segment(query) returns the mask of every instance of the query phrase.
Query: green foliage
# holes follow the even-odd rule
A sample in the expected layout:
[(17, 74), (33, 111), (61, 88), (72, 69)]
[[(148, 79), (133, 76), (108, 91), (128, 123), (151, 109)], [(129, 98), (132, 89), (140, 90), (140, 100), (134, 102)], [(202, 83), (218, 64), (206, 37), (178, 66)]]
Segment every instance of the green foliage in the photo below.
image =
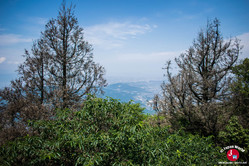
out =
[(242, 63), (234, 67), (233, 68), (232, 70), (233, 72), (236, 76), (236, 82), (234, 84), (233, 89), (234, 91), (238, 91), (245, 96), (249, 97), (249, 59), (247, 58), (245, 58)]
[(146, 122), (148, 115), (141, 114), (143, 110), (139, 104), (130, 103), (122, 103), (112, 98), (102, 99), (89, 96), (85, 102), (82, 110), (74, 112), (67, 110), (58, 110), (56, 116), (53, 120), (45, 121), (40, 120), (34, 122), (30, 122), (30, 126), (38, 133), (32, 136), (28, 135), (6, 144), (1, 147), (0, 154), (0, 162), (3, 165), (102, 165), (177, 165), (192, 165), (190, 164), (204, 165), (208, 164), (212, 165), (217, 164), (221, 157), (218, 149), (214, 147), (210, 137), (206, 138), (193, 135), (189, 135), (180, 131), (174, 134), (170, 134), (167, 127), (153, 127)]
[(232, 71), (234, 75), (235, 73), (235, 78), (232, 84), (231, 85), (231, 90), (233, 93), (232, 97), (230, 100), (230, 102), (233, 106), (233, 115), (238, 116), (239, 118), (240, 123), (244, 128), (248, 128), (249, 124), (249, 120), (248, 122), (249, 116), (249, 91), (249, 59), (247, 58), (240, 62), (240, 64), (232, 68)]
[(246, 156), (248, 156), (249, 142), (249, 129), (247, 129), (243, 128), (239, 121), (238, 117), (234, 116), (228, 121), (228, 125), (227, 125), (225, 130), (220, 132), (219, 135), (219, 140), (223, 142), (221, 143), (225, 146), (231, 145), (235, 145), (239, 146), (244, 149), (246, 150), (244, 154)]
[(227, 125), (225, 130), (221, 132), (220, 132), (219, 136), (224, 142), (225, 143), (235, 144), (243, 147), (247, 149), (249, 149), (249, 131), (248, 129), (244, 129), (239, 123), (238, 117), (234, 116), (228, 121), (228, 125)]

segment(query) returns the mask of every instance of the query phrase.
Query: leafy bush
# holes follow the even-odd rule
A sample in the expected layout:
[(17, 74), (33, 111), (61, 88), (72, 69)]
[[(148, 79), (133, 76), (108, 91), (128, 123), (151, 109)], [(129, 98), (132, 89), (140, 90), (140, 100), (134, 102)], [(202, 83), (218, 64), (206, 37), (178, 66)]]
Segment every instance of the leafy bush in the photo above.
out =
[(181, 165), (185, 165), (198, 164), (196, 165), (217, 164), (221, 157), (218, 149), (214, 148), (210, 137), (204, 138), (193, 135), (189, 135), (180, 131), (174, 134), (169, 134), (167, 127), (154, 127), (149, 125), (146, 121), (147, 116), (142, 113), (143, 109), (139, 105), (131, 102), (127, 103), (122, 103), (117, 100), (109, 98), (102, 99), (89, 96), (85, 102), (82, 110), (74, 112), (67, 110), (58, 110), (56, 116), (53, 120), (45, 121), (40, 120), (34, 122), (30, 122), (30, 130), (31, 128), (38, 133), (32, 136), (28, 135), (1, 146), (0, 155), (0, 162), (4, 165), (102, 165)]
[(249, 129), (247, 129), (243, 128), (239, 121), (238, 117), (234, 116), (228, 121), (228, 124), (225, 129), (225, 130), (220, 132), (219, 135), (219, 139), (223, 146), (236, 145), (246, 150), (245, 151), (245, 152), (240, 154), (240, 158), (247, 159), (247, 161), (249, 160), (248, 156), (249, 142)]

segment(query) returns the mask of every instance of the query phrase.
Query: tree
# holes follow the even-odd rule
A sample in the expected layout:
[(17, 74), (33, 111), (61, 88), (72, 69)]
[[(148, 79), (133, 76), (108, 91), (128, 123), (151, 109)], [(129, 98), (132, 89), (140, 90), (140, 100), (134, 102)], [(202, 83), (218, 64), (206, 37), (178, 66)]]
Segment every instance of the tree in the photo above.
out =
[(51, 19), (46, 25), (45, 30), (42, 34), (41, 38), (44, 42), (42, 44), (42, 49), (43, 47), (47, 48), (46, 52), (49, 56), (48, 67), (49, 76), (48, 79), (49, 85), (54, 88), (54, 91), (56, 95), (55, 99), (59, 103), (59, 107), (63, 108), (71, 106), (80, 101), (85, 94), (91, 93), (102, 92), (102, 87), (106, 85), (106, 81), (103, 77), (105, 72), (103, 67), (93, 61), (92, 46), (88, 42), (84, 41), (83, 34), (83, 29), (79, 27), (78, 22), (74, 14), (72, 9), (72, 5), (68, 8), (66, 8), (65, 3), (63, 3), (58, 15), (57, 19)]
[(243, 126), (243, 127), (248, 128), (249, 124), (248, 120), (249, 118), (249, 93), (249, 59), (247, 58), (246, 58), (239, 64), (232, 68), (233, 75), (234, 73), (235, 75), (235, 79), (231, 85), (231, 87), (233, 94), (230, 101), (231, 101), (232, 104), (233, 102), (234, 114), (235, 115), (239, 116), (240, 121)]
[(28, 92), (28, 87), (23, 85), (22, 79), (19, 78), (11, 82), (11, 87), (6, 87), (0, 91), (0, 145), (6, 143), (4, 142), (9, 141), (26, 134), (31, 132), (31, 130), (27, 130), (28, 123), (27, 121), (31, 119), (35, 120), (42, 119), (46, 119), (51, 117), (51, 111), (47, 107), (40, 103), (37, 97), (29, 91)]
[(172, 76), (170, 69), (170, 62), (168, 62), (166, 66), (167, 76), (169, 82), (162, 85), (163, 95), (162, 99), (164, 107), (170, 119), (180, 123), (187, 129), (200, 132), (205, 135), (213, 134), (213, 135), (217, 136), (220, 123), (220, 116), (224, 113), (228, 98), (231, 94), (229, 87), (231, 80), (231, 70), (238, 58), (241, 48), (239, 42), (239, 40), (235, 39), (224, 40), (219, 29), (220, 23), (218, 19), (214, 19), (213, 21), (208, 21), (206, 29), (200, 31), (196, 40), (194, 40), (193, 45), (184, 53), (174, 60), (179, 68), (179, 72), (176, 76)]
[(85, 95), (89, 93), (103, 93), (102, 88), (107, 85), (104, 76), (105, 71), (103, 67), (93, 61), (92, 46), (84, 40), (83, 33), (83, 29), (79, 27), (77, 19), (74, 15), (72, 5), (67, 9), (64, 1), (56, 19), (52, 19), (45, 25), (45, 31), (41, 33), (41, 38), (34, 42), (31, 51), (25, 50), (25, 62), (19, 66), (18, 72), (25, 88), (25, 93), (33, 94), (33, 97), (38, 100), (42, 104), (52, 104), (54, 108), (62, 108), (74, 106), (80, 103)]
[(24, 57), (26, 58), (23, 64), (20, 65), (18, 69), (18, 73), (20, 77), (13, 81), (11, 81), (11, 86), (0, 90), (0, 96), (1, 124), (1, 133), (0, 135), (1, 143), (14, 139), (17, 137), (22, 136), (28, 133), (28, 131), (26, 128), (28, 124), (27, 121), (31, 119), (46, 119), (51, 117), (52, 113), (51, 106), (45, 105), (49, 103), (49, 93), (53, 92), (47, 88), (45, 80), (46, 80), (47, 70), (46, 70), (48, 58), (46, 52), (46, 48), (43, 47), (42, 40), (39, 40), (34, 42), (31, 50), (32, 56), (26, 49)]
[[(88, 42), (84, 41), (83, 33), (83, 29), (79, 27), (77, 19), (74, 15), (72, 5), (67, 9), (64, 1), (56, 19), (52, 19), (45, 25), (45, 31), (41, 33), (41, 36), (38, 40), (34, 41), (31, 51), (26, 50), (24, 55), (25, 59), (24, 63), (19, 66), (18, 70), (19, 78), (11, 82), (11, 86), (0, 90), (0, 108), (1, 136), (3, 136), (3, 140), (9, 140), (8, 138), (15, 138), (22, 135), (27, 132), (27, 120), (45, 119), (53, 116), (54, 109), (61, 108), (79, 109), (84, 99), (87, 94), (103, 93), (102, 88), (107, 85), (104, 77), (105, 71), (103, 67), (93, 61), (92, 47)], [(11, 133), (12, 129), (19, 132), (19, 134)], [(7, 136), (6, 131), (11, 135), (6, 139), (4, 138)], [(19, 130), (20, 127), (24, 130)]]
[(49, 99), (49, 93), (52, 93), (51, 88), (49, 91), (49, 86), (47, 85), (48, 81), (48, 74), (49, 76), (48, 69), (48, 62), (49, 60), (48, 47), (45, 45), (44, 40), (41, 39), (34, 42), (31, 51), (31, 55), (28, 50), (25, 50), (24, 58), (25, 57), (26, 58), (23, 64), (20, 65), (18, 69), (18, 73), (20, 77), (24, 83), (26, 87), (26, 94), (29, 93), (33, 94), (33, 99), (37, 99), (38, 101), (37, 102), (41, 104), (43, 104), (46, 100), (46, 103)]

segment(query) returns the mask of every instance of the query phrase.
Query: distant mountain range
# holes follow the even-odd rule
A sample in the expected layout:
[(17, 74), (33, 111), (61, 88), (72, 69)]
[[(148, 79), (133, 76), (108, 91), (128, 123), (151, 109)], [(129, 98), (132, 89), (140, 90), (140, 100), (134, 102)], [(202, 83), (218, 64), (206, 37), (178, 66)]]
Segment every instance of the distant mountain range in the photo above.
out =
[(117, 83), (111, 84), (104, 88), (105, 93), (103, 97), (107, 96), (111, 97), (115, 99), (120, 99), (121, 102), (127, 102), (131, 100), (132, 100), (137, 103), (140, 103), (142, 107), (144, 107), (145, 108), (144, 113), (154, 114), (154, 112), (150, 106), (149, 107), (148, 102), (152, 100), (155, 94), (159, 93), (160, 91), (160, 86), (162, 83), (162, 81), (151, 81), (145, 82), (135, 82)]

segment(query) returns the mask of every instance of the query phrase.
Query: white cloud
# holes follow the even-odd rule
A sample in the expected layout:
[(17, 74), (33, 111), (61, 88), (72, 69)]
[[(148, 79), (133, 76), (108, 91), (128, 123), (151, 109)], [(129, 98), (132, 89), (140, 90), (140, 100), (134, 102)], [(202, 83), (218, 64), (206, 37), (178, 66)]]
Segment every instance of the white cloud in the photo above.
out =
[(6, 59), (5, 57), (0, 57), (0, 64), (4, 62)]
[(242, 54), (240, 57), (242, 59), (247, 58), (245, 57), (249, 58), (249, 32), (247, 33), (242, 34), (236, 37), (241, 40), (241, 45), (243, 45)]
[(48, 21), (48, 19), (47, 18), (39, 17), (30, 17), (28, 20), (33, 23), (41, 25), (45, 25)]
[(18, 65), (22, 63), (22, 61), (7, 61), (8, 64)]
[(27, 42), (32, 42), (32, 39), (28, 38), (22, 38), (22, 36), (21, 35), (11, 34), (1, 34), (0, 37), (0, 46), (12, 45), (13, 44)]
[(136, 53), (126, 54), (118, 55), (116, 60), (114, 61), (127, 62), (133, 61), (141, 63), (144, 62), (154, 63), (163, 62), (165, 63), (168, 60), (174, 60), (175, 57), (179, 56), (181, 52), (179, 51), (175, 52), (154, 52), (145, 54), (141, 53)]
[(127, 22), (122, 23), (118, 22), (109, 22), (111, 23), (95, 25), (85, 28), (86, 40), (87, 40), (92, 44), (96, 46), (98, 46), (102, 48), (109, 49), (120, 47), (124, 44), (124, 41), (130, 38), (136, 38), (137, 35), (141, 35), (151, 31), (152, 29), (158, 27), (155, 25), (151, 25), (153, 26), (146, 24), (144, 25), (134, 24)]

